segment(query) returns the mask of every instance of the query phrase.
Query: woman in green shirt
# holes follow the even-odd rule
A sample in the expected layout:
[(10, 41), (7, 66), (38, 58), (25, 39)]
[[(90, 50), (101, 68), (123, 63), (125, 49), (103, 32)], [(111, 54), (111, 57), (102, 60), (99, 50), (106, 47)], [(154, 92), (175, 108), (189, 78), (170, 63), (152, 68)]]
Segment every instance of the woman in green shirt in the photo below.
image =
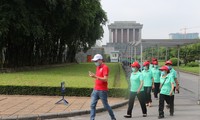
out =
[(160, 92), (159, 103), (159, 107), (158, 112), (159, 110), (159, 115), (158, 117), (159, 119), (164, 118), (164, 102), (165, 100), (168, 104), (169, 102), (170, 108), (170, 116), (173, 116), (174, 112), (174, 99), (173, 101), (174, 95), (174, 81), (173, 77), (169, 74), (170, 72), (170, 71), (168, 66), (163, 66), (159, 69), (161, 70), (160, 85), (161, 83), (160, 88)]
[(153, 65), (154, 67), (152, 69), (152, 73), (154, 81), (154, 87), (155, 85), (154, 92), (154, 98), (158, 99), (158, 94), (160, 91), (160, 79), (161, 73), (159, 69), (158, 68), (158, 61), (153, 61)]
[[(175, 83), (174, 81), (174, 94), (176, 90), (179, 94), (179, 83), (177, 77), (177, 73), (172, 67), (172, 62), (173, 61), (169, 60), (165, 62), (165, 65), (168, 66), (169, 70), (170, 70), (170, 74), (174, 79)], [(166, 107), (169, 108), (169, 103), (167, 103)]]
[(152, 100), (151, 97), (151, 90), (154, 89), (154, 80), (152, 74), (152, 72), (149, 68), (149, 61), (148, 63), (147, 61), (143, 63), (144, 69), (142, 72), (143, 80), (144, 80), (144, 84), (143, 87), (144, 85), (144, 89), (146, 104), (147, 106), (151, 107)]
[(134, 105), (135, 97), (137, 96), (138, 99), (142, 110), (143, 116), (144, 117), (148, 116), (147, 115), (147, 111), (145, 103), (144, 91), (143, 82), (142, 74), (139, 71), (140, 66), (138, 62), (137, 61), (132, 64), (131, 63), (132, 71), (130, 78), (130, 93), (128, 106), (127, 113), (127, 114), (123, 116), (126, 118), (131, 118), (132, 116), (132, 110)]

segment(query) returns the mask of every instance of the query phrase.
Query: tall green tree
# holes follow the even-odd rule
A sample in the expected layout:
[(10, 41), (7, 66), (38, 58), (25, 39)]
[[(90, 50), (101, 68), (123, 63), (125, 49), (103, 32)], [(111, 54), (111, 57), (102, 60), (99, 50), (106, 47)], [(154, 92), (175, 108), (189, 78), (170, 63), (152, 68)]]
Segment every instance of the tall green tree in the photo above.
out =
[[(1, 0), (0, 3), (0, 50), (6, 49), (5, 56), (5, 62), (4, 66), (9, 67), (16, 67), (47, 64), (63, 63), (63, 53), (67, 50), (67, 58), (64, 58), (69, 62), (75, 62), (75, 53), (81, 49), (87, 50), (93, 45), (94, 45), (97, 39), (101, 39), (103, 35), (103, 30), (102, 26), (106, 23), (107, 19), (106, 14), (102, 8), (99, 0)], [(0, 51), (0, 57), (2, 54)]]

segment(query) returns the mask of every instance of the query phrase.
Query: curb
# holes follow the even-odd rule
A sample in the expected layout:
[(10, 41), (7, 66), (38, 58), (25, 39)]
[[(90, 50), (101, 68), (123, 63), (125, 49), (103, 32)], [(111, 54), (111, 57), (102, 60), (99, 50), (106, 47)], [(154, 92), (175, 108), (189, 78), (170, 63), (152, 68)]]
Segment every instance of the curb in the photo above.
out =
[(179, 87), (186, 91), (190, 92), (190, 93), (194, 94), (196, 93), (188, 89), (181, 86)]
[[(42, 120), (47, 119), (60, 118), (67, 117), (71, 117), (75, 116), (80, 115), (90, 114), (90, 110), (81, 110), (79, 111), (68, 112), (53, 113), (49, 113), (38, 115), (22, 116), (18, 117), (20, 116), (4, 117), (3, 116), (0, 120), (28, 120), (26, 119), (31, 120)], [(127, 104), (128, 102), (128, 100), (125, 101), (117, 104), (112, 105), (111, 108), (113, 109), (121, 107)], [(107, 111), (103, 108), (105, 107), (101, 107), (96, 109), (96, 113), (97, 113), (105, 111)]]

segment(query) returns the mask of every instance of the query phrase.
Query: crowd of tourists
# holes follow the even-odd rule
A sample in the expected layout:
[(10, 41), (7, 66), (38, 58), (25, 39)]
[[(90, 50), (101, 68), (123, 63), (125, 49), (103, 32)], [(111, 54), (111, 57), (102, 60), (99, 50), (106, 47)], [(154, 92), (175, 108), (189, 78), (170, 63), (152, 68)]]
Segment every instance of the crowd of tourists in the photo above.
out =
[[(177, 79), (177, 75), (176, 71), (172, 68), (172, 61), (166, 61), (164, 66), (159, 67), (158, 65), (158, 61), (155, 57), (150, 61), (146, 61), (142, 64), (140, 64), (136, 61), (131, 64), (131, 69), (132, 71), (130, 77), (130, 92), (128, 105), (127, 114), (123, 116), (126, 118), (131, 118), (132, 116), (132, 111), (134, 106), (135, 98), (137, 97), (139, 101), (142, 110), (143, 116), (143, 117), (147, 117), (147, 111), (148, 111), (147, 107), (150, 109), (152, 106), (152, 98), (151, 94), (153, 89), (153, 95), (155, 99), (153, 99), (159, 102), (158, 112), (158, 117), (159, 119), (164, 118), (164, 106), (166, 101), (166, 106), (169, 110), (170, 117), (174, 115), (174, 96), (175, 90), (179, 92), (179, 84)], [(95, 82), (94, 88), (92, 93), (91, 94), (91, 103), (90, 120), (95, 120), (96, 112), (96, 106), (99, 99), (101, 99), (102, 103), (104, 107), (108, 112), (110, 116), (111, 120), (116, 120), (116, 118), (114, 114), (112, 109), (108, 103), (108, 83), (109, 69), (107, 65), (103, 63), (103, 56), (100, 54), (96, 54), (93, 58), (92, 60), (94, 63), (96, 67), (96, 73), (89, 71), (89, 75)]]
[(147, 107), (151, 108), (152, 104), (152, 99), (151, 94), (153, 89), (153, 93), (155, 100), (159, 100), (158, 115), (159, 113), (158, 117), (159, 119), (164, 118), (164, 105), (166, 101), (166, 106), (169, 110), (170, 117), (174, 115), (174, 97), (175, 91), (179, 92), (179, 85), (177, 77), (177, 73), (172, 67), (172, 61), (169, 60), (165, 62), (165, 65), (160, 67), (158, 65), (158, 61), (156, 58), (152, 58), (152, 60), (150, 61), (146, 61), (142, 64), (142, 68), (141, 70), (141, 65), (136, 61), (131, 64), (131, 67), (132, 71), (130, 77), (130, 91), (129, 102), (128, 106), (127, 113), (124, 117), (127, 118), (131, 118), (132, 116), (132, 112), (134, 104), (135, 99), (136, 95), (138, 99), (142, 110), (143, 116), (144, 117), (148, 116), (147, 115)]

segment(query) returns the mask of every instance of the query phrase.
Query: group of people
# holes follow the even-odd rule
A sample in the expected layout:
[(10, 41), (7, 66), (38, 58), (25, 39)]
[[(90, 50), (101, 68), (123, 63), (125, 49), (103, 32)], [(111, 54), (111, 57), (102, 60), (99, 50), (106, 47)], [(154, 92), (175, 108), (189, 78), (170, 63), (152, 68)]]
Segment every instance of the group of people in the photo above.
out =
[(172, 67), (172, 61), (169, 60), (165, 62), (165, 65), (159, 68), (157, 59), (153, 58), (151, 62), (146, 60), (143, 64), (143, 68), (141, 72), (140, 71), (140, 64), (136, 61), (131, 64), (132, 74), (131, 72), (130, 81), (130, 92), (128, 108), (127, 113), (124, 117), (127, 118), (131, 118), (132, 116), (132, 111), (136, 95), (138, 99), (142, 109), (143, 117), (147, 117), (147, 106), (151, 107), (152, 105), (151, 92), (153, 89), (154, 93), (154, 98), (158, 100), (158, 93), (159, 95), (159, 109), (158, 107), (159, 114), (158, 119), (164, 118), (164, 102), (166, 101), (167, 104), (166, 107), (169, 108), (170, 116), (174, 116), (174, 96), (175, 90), (179, 92), (179, 86), (177, 78), (177, 74), (175, 70)]
[[(134, 104), (135, 99), (136, 95), (138, 99), (142, 110), (143, 116), (143, 117), (147, 117), (147, 106), (151, 107), (152, 105), (151, 93), (152, 89), (154, 92), (154, 96), (158, 101), (158, 94), (159, 96), (159, 109), (158, 107), (159, 114), (158, 118), (164, 118), (164, 102), (166, 101), (171, 116), (173, 116), (174, 112), (174, 96), (175, 88), (178, 92), (180, 90), (179, 89), (176, 71), (172, 68), (172, 61), (166, 61), (164, 66), (163, 66), (159, 68), (157, 59), (153, 58), (151, 62), (150, 61), (146, 61), (142, 64), (143, 68), (144, 69), (141, 69), (141, 65), (136, 61), (131, 64), (131, 69), (132, 71), (130, 77), (130, 93), (128, 105), (127, 114), (123, 116), (126, 118), (131, 118), (132, 116), (132, 112)], [(93, 57), (92, 61), (95, 63), (96, 67), (96, 73), (93, 73), (89, 71), (89, 76), (95, 79), (95, 85), (93, 91), (91, 95), (91, 103), (90, 120), (94, 120), (95, 119), (96, 109), (96, 104), (100, 98), (103, 104), (103, 105), (108, 111), (111, 118), (111, 120), (116, 120), (116, 118), (109, 104), (107, 99), (108, 97), (108, 82), (109, 69), (107, 65), (103, 63), (103, 58), (101, 54), (97, 54)]]

